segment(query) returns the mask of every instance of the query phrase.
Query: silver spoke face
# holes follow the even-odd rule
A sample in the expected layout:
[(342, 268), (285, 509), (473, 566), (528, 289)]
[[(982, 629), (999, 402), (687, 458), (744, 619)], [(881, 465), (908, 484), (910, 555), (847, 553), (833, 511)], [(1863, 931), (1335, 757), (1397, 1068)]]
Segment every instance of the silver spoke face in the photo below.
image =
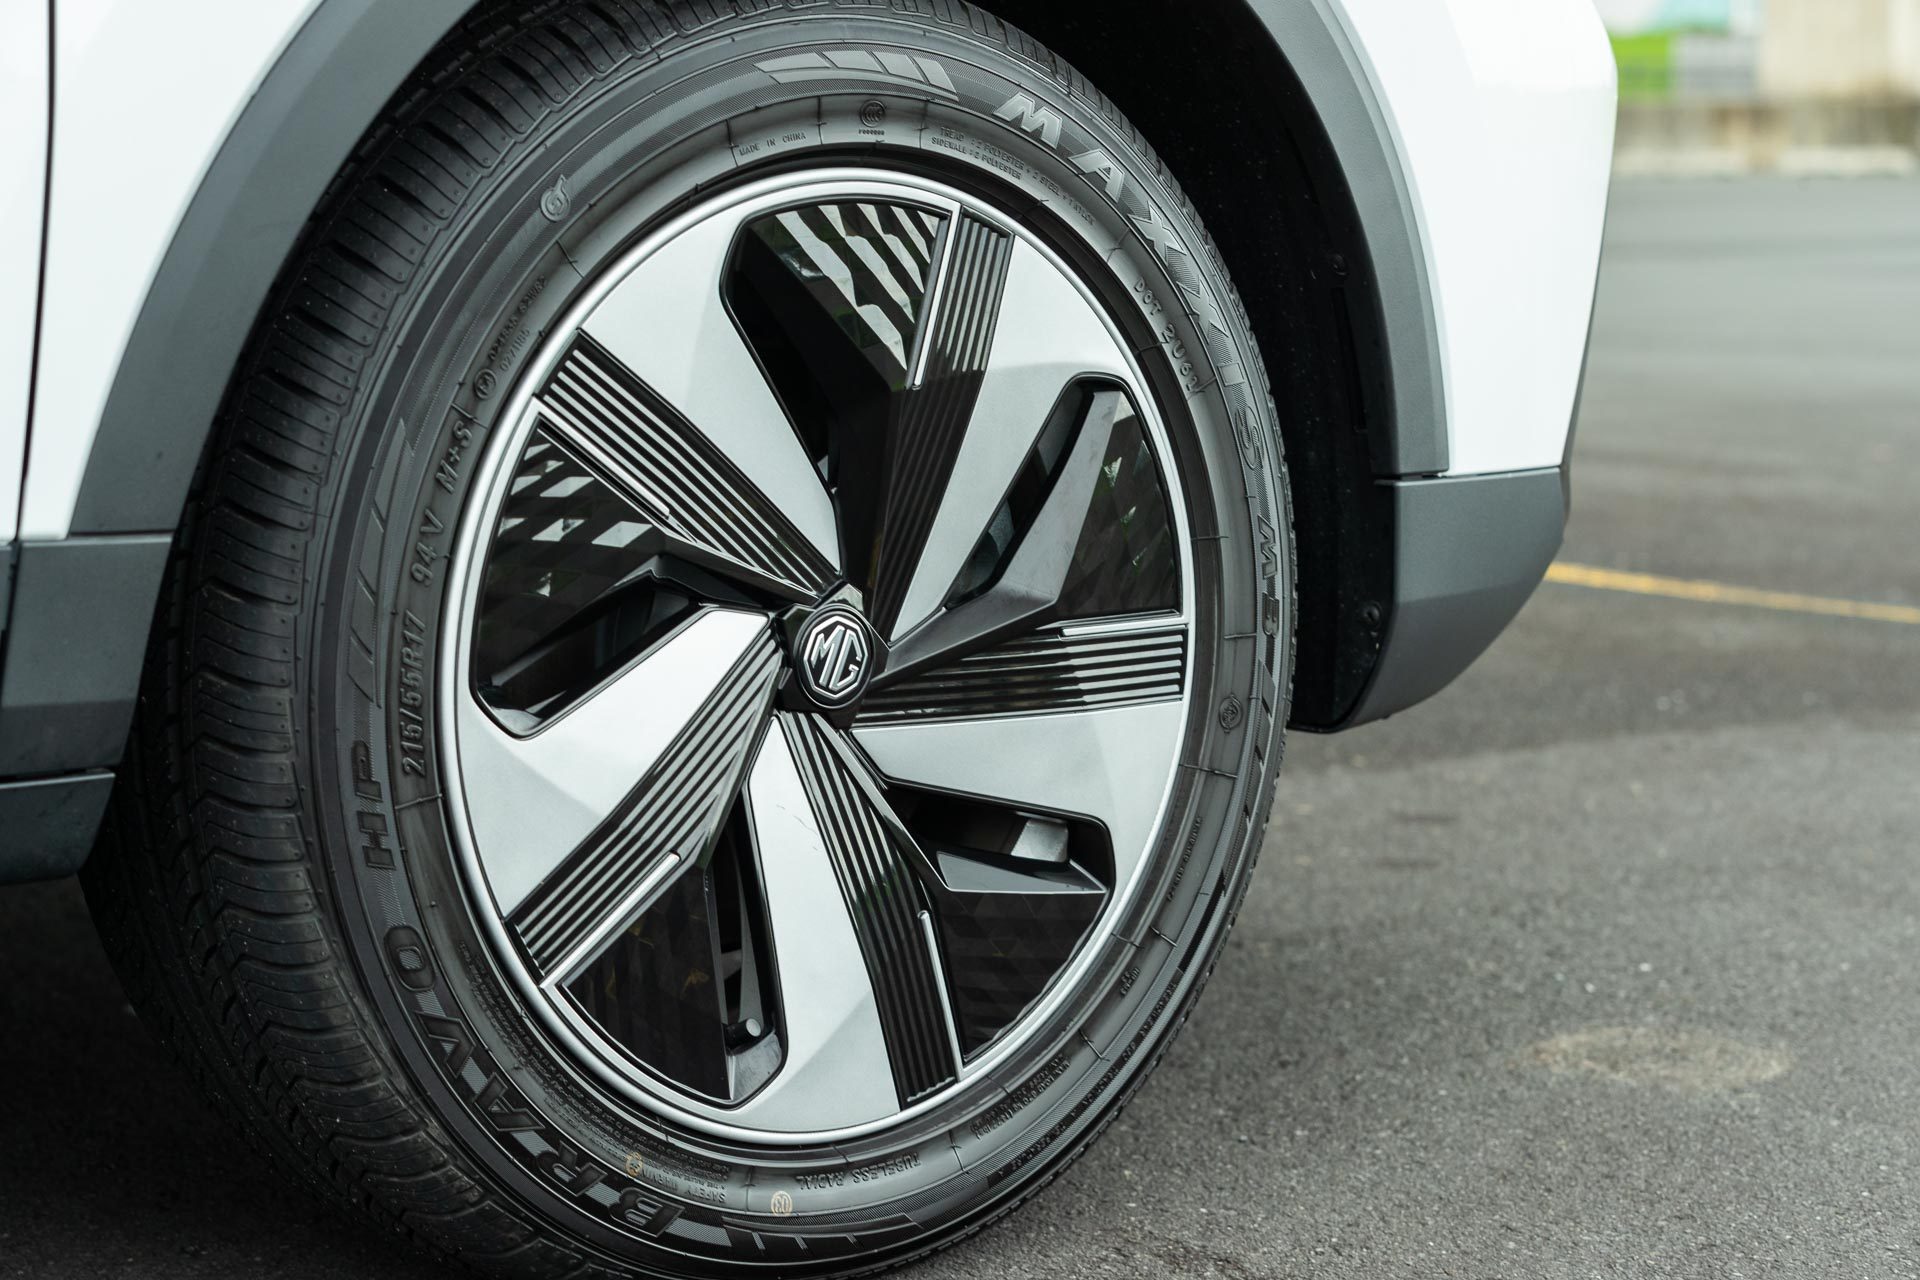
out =
[(516, 913), (532, 892), (624, 805), (736, 665), (764, 651), (772, 643), (764, 616), (714, 608), (698, 615), (609, 684), (533, 734), (519, 737), (498, 725), (476, 697), (459, 700), (456, 729), (465, 778), (466, 807), (494, 899), (503, 913)]
[(576, 848), (534, 888), (508, 918), (538, 973), (563, 982), (573, 977), (676, 871), (704, 863), (719, 837), (754, 750), (775, 686), (780, 661), (772, 637), (763, 629), (734, 663), (639, 782)]
[(918, 1116), (1006, 1060), (1097, 978), (1094, 966), (1157, 846), (1188, 730), (1194, 653), (1191, 543), (1166, 431), (1120, 328), (1073, 269), (1029, 230), (978, 200), (921, 177), (845, 170), (765, 181), (717, 197), (649, 236), (589, 290), (531, 361), (495, 436), (458, 544), (437, 707), (442, 781), (471, 899), (523, 1001), (552, 1042), (613, 1092), (656, 1115), (734, 1141), (791, 1144), (853, 1139)]
[[(884, 1120), (899, 1110), (897, 1072), (913, 1070), (915, 1041), (930, 1034), (923, 1023), (901, 1038), (893, 1014), (884, 1019), (872, 969), (888, 957), (875, 938), (899, 920), (884, 901), (873, 915), (850, 909), (850, 894), (864, 882), (853, 866), (885, 865), (885, 854), (873, 846), (858, 808), (848, 803), (836, 765), (821, 758), (820, 730), (802, 718), (782, 716), (780, 729), (769, 735), (749, 784), (750, 809), (761, 844), (772, 940), (783, 984), (783, 1028), (788, 1037), (786, 1065), (767, 1090), (744, 1106), (736, 1120), (774, 1131), (796, 1132), (852, 1126)], [(922, 982), (935, 964), (912, 918), (912, 935), (887, 937), (887, 944), (903, 944)], [(902, 900), (912, 896), (912, 884), (894, 885)], [(932, 1043), (951, 1062), (943, 1039)]]

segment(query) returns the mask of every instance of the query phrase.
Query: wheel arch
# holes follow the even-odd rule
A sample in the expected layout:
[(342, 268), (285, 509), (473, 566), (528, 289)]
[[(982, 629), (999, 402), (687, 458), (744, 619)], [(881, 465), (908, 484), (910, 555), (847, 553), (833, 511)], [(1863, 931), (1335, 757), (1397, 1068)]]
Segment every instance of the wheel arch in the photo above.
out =
[[(1276, 393), (1293, 478), (1300, 579), (1295, 725), (1324, 730), (1349, 724), (1373, 681), (1393, 612), (1395, 524), (1391, 479), (1446, 469), (1446, 430), (1426, 269), (1389, 129), (1330, 0), (1212, 0), (1171, 21), (1151, 0), (1113, 0), (1096, 15), (1028, 0), (998, 0), (996, 8), (1078, 67), (1136, 123), (1182, 181), (1241, 290)], [(242, 110), (190, 202), (146, 295), (116, 371), (60, 552), (64, 617), (80, 612), (124, 640), (59, 670), (6, 671), (6, 688), (31, 686), (31, 722), (68, 724), (52, 750), (9, 762), (0, 775), (50, 774), (111, 767), (122, 754), (160, 574), (231, 374), (281, 271), (332, 180), (412, 74), (475, 6), (471, 0), (321, 0)], [(14, 599), (15, 633), (37, 626), (24, 580)], [(6, 706), (0, 739), (39, 739)], [(13, 635), (16, 660), (30, 647)]]
[(222, 397), (271, 289), (331, 182), (386, 107), (441, 40), (474, 7), (471, 0), (322, 0), (276, 61), (229, 131), (175, 230), (124, 348), (75, 500), (71, 536), (170, 533), (176, 528)]
[(1327, 732), (1387, 715), (1408, 703), (1370, 698), (1396, 610), (1396, 482), (1448, 470), (1448, 431), (1437, 326), (1419, 225), (1390, 127), (1340, 18), (1330, 0), (1218, 0), (1185, 8), (1174, 23), (1153, 0), (1114, 0), (1097, 11), (1027, 2), (1005, 8), (1029, 32), (1074, 64), (1146, 135), (1192, 200), (1242, 296), (1275, 394), (1291, 479), (1298, 572), (1296, 672), (1291, 724)]
[[(1389, 129), (1339, 18), (1326, 1), (1224, 0), (1193, 6), (1172, 23), (1152, 0), (1116, 0), (1098, 10), (1005, 0), (997, 8), (1077, 66), (1138, 125), (1185, 186), (1241, 290), (1276, 392), (1293, 479), (1300, 575), (1295, 725), (1328, 729), (1346, 724), (1370, 682), (1393, 605), (1394, 503), (1380, 479), (1446, 471), (1447, 435), (1433, 307), (1417, 225)], [(223, 391), (275, 279), (334, 175), (418, 65), (473, 6), (469, 0), (323, 0), (275, 65), (224, 143), (175, 234), (127, 344), (75, 502), (73, 535), (166, 534), (176, 527)]]

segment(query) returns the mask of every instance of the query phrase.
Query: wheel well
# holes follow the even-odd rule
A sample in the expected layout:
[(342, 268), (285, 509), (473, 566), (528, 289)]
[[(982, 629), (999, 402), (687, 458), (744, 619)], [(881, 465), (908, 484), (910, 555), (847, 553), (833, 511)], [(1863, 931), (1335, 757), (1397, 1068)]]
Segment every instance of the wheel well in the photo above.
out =
[[(58, 844), (78, 860), (104, 801), (111, 766), (124, 752), (152, 605), (181, 510), (239, 351), (327, 183), (436, 44), (476, 6), (469, 0), (326, 0), (310, 17), (246, 105), (201, 182), (150, 285), (107, 399), (65, 542), (21, 549), (14, 584), (0, 727), (0, 776), (44, 777), (49, 790), (0, 809), (59, 822)], [(1157, 0), (1106, 0), (1097, 6), (1051, 4), (1046, 0), (986, 0), (1083, 69), (1144, 132), (1192, 197), (1241, 291), (1275, 391), (1290, 468), (1300, 567), (1294, 725), (1330, 729), (1345, 721), (1373, 677), (1393, 586), (1393, 501), (1374, 476), (1392, 472), (1397, 439), (1379, 282), (1350, 187), (1306, 89), (1247, 0), (1192, 0), (1173, 19)], [(126, 641), (74, 646), (67, 619), (86, 617), (78, 630)], [(64, 612), (41, 608), (37, 582), (56, 586)], [(37, 646), (19, 624), (27, 616), (45, 619)], [(1356, 167), (1361, 185), (1380, 174)]]
[[(1380, 287), (1351, 190), (1306, 88), (1246, 0), (1196, 0), (1171, 20), (1157, 0), (1107, 0), (1098, 6), (1056, 5), (1044, 0), (987, 0), (1085, 72), (1140, 127), (1194, 201), (1242, 294), (1276, 397), (1291, 478), (1299, 569), (1294, 725), (1325, 729), (1341, 725), (1372, 677), (1392, 596), (1393, 502), (1374, 477), (1394, 471), (1395, 421)], [(74, 514), (74, 535), (160, 534), (173, 528), (236, 352), (326, 180), (409, 71), (471, 7), (466, 0), (383, 5), (360, 1), (324, 4), (255, 98), (223, 147), (156, 278), (107, 403)]]
[(1097, 6), (1010, 3), (1002, 12), (1088, 77), (1145, 135), (1196, 206), (1242, 297), (1261, 349), (1275, 397), (1291, 482), (1298, 565), (1297, 651), (1292, 722), (1297, 728), (1330, 729), (1345, 721), (1372, 676), (1392, 596), (1394, 518), (1389, 492), (1375, 480), (1385, 472), (1394, 417), (1380, 294), (1351, 190), (1307, 91), (1264, 25), (1238, 0), (1212, 0), (1180, 7), (1177, 21), (1158, 0), (1110, 0)]

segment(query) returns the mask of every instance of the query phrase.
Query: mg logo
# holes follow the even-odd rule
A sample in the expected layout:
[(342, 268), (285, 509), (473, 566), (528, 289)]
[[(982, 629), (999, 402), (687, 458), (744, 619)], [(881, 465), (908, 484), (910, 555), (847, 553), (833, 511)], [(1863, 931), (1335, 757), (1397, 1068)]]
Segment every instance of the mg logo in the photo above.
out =
[(842, 606), (831, 606), (813, 615), (802, 629), (797, 647), (801, 681), (810, 699), (831, 710), (849, 705), (863, 695), (872, 673), (873, 645), (866, 625), (854, 610)]

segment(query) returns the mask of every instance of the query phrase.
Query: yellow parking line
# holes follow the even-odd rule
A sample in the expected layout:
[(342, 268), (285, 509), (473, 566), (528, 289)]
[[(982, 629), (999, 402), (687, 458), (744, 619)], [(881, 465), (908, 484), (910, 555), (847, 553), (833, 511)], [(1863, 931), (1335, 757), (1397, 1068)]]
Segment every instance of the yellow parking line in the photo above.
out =
[(1548, 570), (1547, 581), (1591, 588), (1707, 603), (1744, 606), (1788, 612), (1920, 625), (1920, 607), (1822, 597), (1742, 587), (1705, 580), (1680, 579), (1556, 561)]

